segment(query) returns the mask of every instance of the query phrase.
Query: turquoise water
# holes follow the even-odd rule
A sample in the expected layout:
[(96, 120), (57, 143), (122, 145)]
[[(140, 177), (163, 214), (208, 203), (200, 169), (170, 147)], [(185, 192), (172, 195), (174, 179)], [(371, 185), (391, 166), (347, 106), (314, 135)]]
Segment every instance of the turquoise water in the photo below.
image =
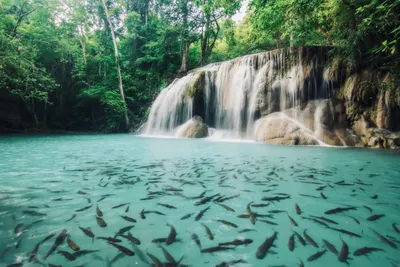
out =
[[(308, 266), (400, 266), (400, 234), (391, 227), (394, 222), (400, 229), (400, 153), (393, 151), (307, 147), (285, 147), (246, 143), (229, 143), (200, 140), (156, 139), (136, 137), (132, 135), (73, 135), (69, 136), (0, 136), (0, 267), (23, 261), (25, 266), (37, 266), (51, 264), (67, 266), (150, 266), (149, 252), (163, 262), (167, 262), (159, 245), (163, 246), (178, 261), (183, 255), (182, 266), (214, 266), (218, 264), (242, 259), (236, 266), (296, 266), (300, 259)], [(121, 252), (105, 240), (88, 238), (78, 227), (90, 227), (96, 237), (114, 237), (117, 230), (134, 224), (130, 233), (141, 242), (137, 246), (122, 236), (119, 244), (135, 252), (134, 256), (115, 257)], [(98, 250), (69, 261), (56, 251), (62, 250), (74, 253), (65, 240), (45, 261), (45, 256), (64, 228), (81, 250)], [(338, 257), (329, 251), (314, 261), (306, 261), (312, 254), (325, 249), (322, 239), (330, 241), (340, 253), (343, 238), (349, 248), (349, 258), (346, 263), (339, 262)], [(252, 244), (228, 247), (235, 249), (212, 253), (202, 253), (190, 236), (197, 233), (203, 249), (238, 239), (252, 239)], [(289, 251), (288, 242), (293, 230), (303, 236), (304, 229), (320, 247), (303, 246), (295, 236), (295, 251)], [(263, 259), (257, 259), (256, 252), (259, 246), (276, 232), (277, 236), (273, 246)], [(171, 224), (177, 231), (176, 240), (171, 245), (151, 243), (153, 239), (169, 237), (170, 229)], [(363, 247), (374, 247), (383, 249), (365, 256), (353, 256), (354, 251)], [(40, 244), (35, 261), (29, 262), (28, 258), (37, 243), (54, 232), (54, 237)], [(237, 218), (248, 213), (246, 205), (269, 204), (261, 207), (250, 206), (255, 218), (254, 224), (247, 218)], [(312, 215), (334, 220), (337, 224), (326, 222), (329, 228), (309, 219)], [(357, 208), (335, 214), (323, 214), (330, 209), (349, 206)], [(100, 227), (96, 219), (96, 205), (101, 209), (106, 227)], [(378, 232), (399, 248), (395, 249), (380, 240), (374, 231)], [(210, 201), (201, 205), (193, 205), (202, 198), (220, 193)], [(229, 207), (235, 211), (224, 209), (216, 200), (224, 200), (221, 196), (234, 197), (219, 203)], [(194, 217), (207, 206), (211, 206), (197, 222)], [(281, 201), (263, 201), (262, 197), (282, 197)], [(202, 223), (208, 226), (215, 238), (210, 240)], [(361, 236), (354, 237), (331, 228), (343, 229)], [(372, 221), (366, 219), (375, 214), (384, 214), (382, 218)], [(224, 220), (239, 226), (235, 228), (216, 220)], [(135, 224), (120, 217), (127, 216), (136, 219)], [(189, 219), (181, 220), (183, 215), (194, 213)], [(167, 208), (156, 203), (168, 204), (177, 208)], [(296, 214), (295, 204), (300, 207), (302, 214)], [(130, 203), (119, 208), (112, 208), (122, 203)], [(289, 214), (298, 226), (291, 223)], [(144, 210), (145, 220), (139, 214)], [(154, 199), (143, 200), (150, 195)], [(147, 212), (156, 211), (166, 215)], [(320, 192), (315, 189), (325, 186)], [(74, 213), (75, 218), (67, 222)]]

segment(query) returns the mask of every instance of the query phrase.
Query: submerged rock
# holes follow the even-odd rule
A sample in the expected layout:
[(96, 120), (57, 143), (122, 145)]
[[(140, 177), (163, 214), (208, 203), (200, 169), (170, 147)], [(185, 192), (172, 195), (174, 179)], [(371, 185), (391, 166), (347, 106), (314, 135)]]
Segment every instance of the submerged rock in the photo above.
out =
[(197, 116), (194, 117), (179, 128), (176, 135), (179, 137), (188, 138), (204, 138), (208, 136), (209, 134), (208, 127), (203, 121), (201, 117)]
[(283, 113), (274, 113), (262, 118), (256, 122), (255, 131), (255, 137), (257, 142), (263, 142), (268, 144), (291, 145), (318, 145), (319, 143), (318, 139), (314, 136), (313, 132), (305, 127), (297, 121), (289, 117)]

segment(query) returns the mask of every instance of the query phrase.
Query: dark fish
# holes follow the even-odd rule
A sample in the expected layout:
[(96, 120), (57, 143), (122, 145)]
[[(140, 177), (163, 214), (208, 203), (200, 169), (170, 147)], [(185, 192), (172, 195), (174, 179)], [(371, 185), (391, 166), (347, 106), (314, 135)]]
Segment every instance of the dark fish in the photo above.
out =
[(371, 247), (365, 247), (358, 249), (354, 251), (353, 255), (356, 256), (361, 256), (366, 255), (372, 252), (379, 251), (384, 251), (383, 249)]
[(87, 236), (91, 238), (94, 238), (95, 236), (93, 232), (91, 231), (90, 227), (87, 228), (79, 227), (83, 233)]
[(201, 219), (204, 214), (210, 207), (209, 205), (208, 207), (202, 210), (196, 215), (195, 220), (197, 221)]
[(310, 262), (315, 260), (319, 258), (326, 253), (327, 250), (326, 249), (321, 251), (320, 251), (314, 254), (307, 258), (307, 262), (308, 261)]
[[(49, 235), (41, 241), (37, 243), (32, 252), (30, 252), (28, 261), (31, 262), (36, 258), (37, 252), (39, 248), (39, 246), (43, 243), (47, 241), (57, 235), (54, 233), (53, 233)], [(2, 258), (1, 255), (0, 258)]]
[(76, 210), (74, 211), (79, 212), (84, 211), (90, 209), (93, 205), (93, 204), (90, 205)]
[(116, 238), (110, 237), (97, 237), (97, 239), (100, 239), (105, 240), (109, 242), (115, 243), (119, 243), (123, 241), (121, 240)]
[(116, 234), (116, 236), (121, 235), (130, 230), (134, 227), (136, 226), (132, 225), (131, 226), (127, 226), (123, 228), (120, 229)]
[(156, 204), (164, 207), (165, 207), (169, 209), (178, 209), (176, 207), (168, 204), (158, 203)]
[(232, 208), (224, 204), (217, 203), (218, 205), (229, 211), (234, 212), (236, 211)]
[(348, 245), (342, 240), (342, 247), (340, 252), (338, 256), (338, 260), (341, 262), (346, 262), (348, 257), (349, 251)]
[(215, 266), (218, 267), (230, 267), (239, 263), (246, 263), (246, 261), (242, 259), (238, 259), (240, 260), (235, 260), (228, 262), (223, 262)]
[(124, 220), (134, 223), (135, 223), (137, 222), (138, 221), (133, 218), (126, 216), (121, 216)]
[(14, 228), (14, 233), (16, 234), (20, 232), (20, 230), (19, 230), (21, 226), (22, 228), (23, 224), (24, 223), (18, 223)]
[(323, 199), (327, 199), (327, 198), (321, 191), (320, 195)]
[(292, 234), (289, 239), (288, 243), (288, 247), (290, 251), (293, 251), (295, 247), (295, 243), (294, 234)]
[(140, 212), (140, 216), (142, 219), (146, 219), (145, 214), (145, 210), (144, 209)]
[(175, 241), (177, 233), (175, 229), (172, 225), (168, 224), (166, 225), (170, 226), (170, 232), (165, 242), (166, 245), (170, 245), (171, 244)]
[(284, 210), (269, 210), (268, 213), (270, 213), (277, 214), (287, 212)]
[(153, 239), (152, 242), (153, 243), (162, 243), (166, 242), (166, 238), (155, 238), (157, 239)]
[(319, 219), (333, 224), (338, 224), (337, 222), (327, 218), (320, 216), (316, 216), (310, 215), (311, 217)]
[(378, 195), (375, 195), (370, 198), (374, 199), (377, 199), (378, 197)]
[(130, 206), (129, 204), (125, 210), (125, 213), (129, 212)]
[(162, 267), (164, 266), (162, 262), (156, 257), (150, 253), (148, 251), (147, 254), (151, 259), (152, 260), (155, 267)]
[(370, 229), (376, 234), (380, 240), (393, 248), (397, 249), (397, 247), (394, 243), (383, 236), (374, 230)]
[(236, 248), (228, 247), (216, 246), (218, 247), (212, 247), (204, 249), (201, 250), (201, 253), (211, 253), (220, 251), (233, 250)]
[(265, 204), (252, 204), (251, 207), (257, 207), (255, 208), (260, 207), (266, 207), (270, 205), (271, 204), (267, 203)]
[(108, 243), (110, 244), (116, 248), (120, 251), (124, 253), (125, 255), (129, 256), (133, 256), (136, 254), (133, 251), (123, 246), (110, 242)]
[(164, 256), (167, 261), (171, 263), (176, 265), (177, 263), (173, 256), (163, 247), (162, 246), (158, 246), (162, 249), (163, 253)]
[(97, 224), (101, 227), (103, 228), (108, 226), (107, 225), (107, 224), (102, 217), (96, 217)]
[(103, 215), (103, 213), (98, 206), (97, 204), (96, 210), (97, 216), (102, 217)]
[(319, 248), (318, 244), (307, 234), (306, 230), (304, 230), (303, 233), (304, 236), (307, 241), (308, 242), (313, 246), (317, 248)]
[(244, 229), (242, 230), (241, 230), (237, 233), (243, 233), (247, 232), (256, 231), (255, 229)]
[(180, 220), (184, 220), (190, 218), (193, 214), (194, 216), (194, 213), (191, 213), (187, 214), (183, 216), (182, 216)]
[(127, 233), (129, 234), (125, 236), (124, 235), (120, 235), (123, 237), (127, 239), (133, 243), (137, 245), (140, 245), (141, 243), (142, 242), (138, 239), (132, 236), (131, 233)]
[(251, 239), (236, 239), (234, 240), (229, 242), (219, 243), (218, 246), (224, 246), (235, 245), (235, 246), (251, 244), (254, 241)]
[(263, 259), (269, 250), (273, 245), (274, 242), (276, 238), (278, 233), (277, 232), (273, 232), (275, 233), (270, 237), (265, 240), (258, 248), (256, 254), (257, 259)]
[(297, 222), (289, 215), (288, 216), (288, 217), (290, 220), (293, 226), (298, 226)]
[(306, 243), (302, 236), (295, 231), (292, 232), (296, 235), (296, 236), (301, 244), (304, 246), (306, 245)]
[(352, 219), (358, 224), (360, 224), (360, 222), (359, 222), (357, 218), (356, 220), (356, 218), (352, 216), (347, 216)]
[(196, 244), (199, 248), (200, 250), (202, 249), (201, 244), (201, 243), (198, 236), (196, 235), (198, 234), (192, 233), (191, 236), (192, 240), (194, 240)]
[(202, 224), (205, 229), (208, 236), (211, 241), (212, 239), (213, 241), (214, 237), (210, 229), (206, 225), (202, 223)]
[(222, 223), (226, 225), (231, 227), (235, 228), (239, 227), (237, 225), (231, 222), (224, 220), (215, 220)]
[(267, 220), (263, 219), (261, 219), (257, 220), (271, 225), (279, 225), (277, 223)]
[(339, 253), (335, 247), (334, 245), (327, 241), (327, 240), (324, 239), (322, 240), (326, 248), (331, 252), (337, 256), (339, 255)]
[(369, 221), (375, 221), (385, 216), (384, 214), (376, 214), (378, 215), (373, 215), (366, 219)]
[(9, 265), (5, 266), (8, 267), (20, 267), (24, 265), (24, 263), (22, 262), (18, 263), (16, 263)]
[(25, 210), (21, 212), (24, 213), (22, 214), (33, 216), (45, 216), (48, 214), (39, 212), (32, 210)]
[(58, 236), (55, 241), (53, 245), (46, 255), (45, 255), (44, 259), (46, 260), (50, 254), (54, 252), (57, 248), (59, 246), (62, 244), (67, 236), (67, 230), (64, 229)]
[(306, 194), (300, 194), (298, 195), (312, 198), (319, 199), (319, 197)]
[(271, 202), (278, 201), (278, 202), (282, 200), (289, 199), (290, 199), (290, 196), (288, 195), (284, 196), (280, 196), (270, 197), (265, 197), (261, 199), (264, 201), (269, 201)]
[(300, 258), (298, 263), (297, 263), (299, 267), (304, 267), (304, 264), (302, 260)]
[(342, 229), (331, 227), (327, 227), (330, 229), (346, 234), (352, 236), (361, 238), (361, 235), (357, 234), (353, 232), (352, 232)]
[(326, 211), (325, 210), (325, 214), (334, 214), (346, 211), (352, 210), (356, 210), (358, 208), (354, 207), (340, 207), (338, 208), (333, 209)]
[(327, 187), (326, 184), (325, 186), (321, 186), (315, 189), (318, 191), (320, 191)]
[(125, 206), (131, 204), (129, 203), (122, 203), (124, 204), (120, 204), (112, 207), (112, 209), (114, 209)]
[(296, 203), (295, 205), (295, 209), (297, 214), (300, 215), (302, 212), (300, 208)]
[(220, 193), (210, 196), (204, 198), (198, 201), (194, 204), (196, 206), (204, 204), (208, 202), (214, 198), (215, 197), (221, 194), (219, 194)]
[(84, 255), (96, 252), (98, 252), (98, 250), (79, 250), (81, 251), (74, 252), (73, 255), (76, 259), (77, 258)]
[(63, 255), (67, 260), (72, 261), (76, 260), (76, 257), (72, 254), (67, 251), (60, 250), (56, 253)]
[(362, 206), (367, 209), (371, 212), (372, 212), (372, 209), (369, 207), (365, 205)]
[(80, 190), (76, 193), (79, 194), (83, 195), (87, 195), (89, 194), (83, 191)]
[(67, 243), (70, 248), (75, 251), (79, 251), (80, 249), (80, 247), (71, 239), (69, 235), (68, 235), (67, 239)]
[(71, 218), (65, 221), (68, 222), (72, 220), (76, 217), (76, 214), (73, 214)]
[(400, 230), (396, 227), (396, 223), (392, 223), (392, 227), (395, 232), (400, 233)]

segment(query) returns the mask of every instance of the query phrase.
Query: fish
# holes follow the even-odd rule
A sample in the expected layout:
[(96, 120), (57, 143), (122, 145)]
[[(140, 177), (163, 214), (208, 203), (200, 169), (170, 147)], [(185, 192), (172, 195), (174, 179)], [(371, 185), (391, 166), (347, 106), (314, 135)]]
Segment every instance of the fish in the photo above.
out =
[(373, 215), (366, 219), (369, 221), (375, 221), (385, 216), (384, 214), (375, 214), (377, 215)]
[(176, 265), (177, 263), (173, 256), (163, 247), (160, 245), (159, 247), (161, 248), (164, 256), (167, 261), (171, 263)]
[(288, 199), (292, 198), (288, 195), (284, 196), (280, 196), (270, 197), (265, 197), (260, 200), (265, 201), (275, 202), (274, 201), (280, 202), (282, 200)]
[(126, 216), (122, 216), (121, 214), (121, 217), (125, 220), (130, 222), (135, 223), (138, 221), (133, 218)]
[(14, 233), (16, 234), (20, 232), (20, 230), (19, 230), (21, 226), (22, 228), (23, 224), (24, 223), (18, 223), (14, 228)]
[(307, 260), (308, 261), (310, 262), (315, 260), (319, 258), (326, 253), (327, 250), (325, 249), (323, 250), (318, 252), (308, 257)]
[(67, 243), (70, 248), (75, 251), (79, 251), (80, 249), (80, 248), (70, 237), (70, 235), (68, 235), (67, 238)]
[(83, 191), (80, 190), (76, 193), (79, 194), (83, 195), (87, 195), (89, 194)]
[(308, 242), (309, 243), (313, 246), (317, 248), (319, 248), (318, 244), (308, 235), (306, 231), (308, 230), (304, 230), (303, 233), (303, 234), (305, 238)]
[(98, 206), (97, 204), (96, 209), (96, 213), (98, 217), (102, 217), (103, 215), (103, 213)]
[(320, 195), (323, 199), (327, 199), (327, 198), (321, 191)]
[(146, 219), (145, 214), (145, 210), (144, 209), (140, 212), (140, 216), (142, 219)]
[(48, 216), (46, 215), (48, 214), (39, 212), (32, 210), (25, 210), (21, 212), (24, 213), (22, 214), (33, 216)]
[(151, 259), (152, 260), (155, 267), (162, 267), (164, 266), (162, 262), (156, 257), (150, 253), (148, 251), (147, 254)]
[(346, 262), (348, 258), (349, 250), (347, 243), (342, 240), (342, 247), (340, 253), (339, 251), (338, 260), (341, 262)]
[(166, 245), (170, 245), (171, 244), (175, 241), (177, 233), (175, 229), (172, 225), (168, 224), (166, 225), (170, 226), (170, 232), (165, 242)]
[(231, 222), (224, 220), (215, 220), (222, 223), (226, 225), (231, 227), (235, 228), (239, 227), (237, 225)]
[(216, 246), (218, 247), (214, 247), (206, 248), (201, 250), (201, 253), (211, 253), (220, 251), (233, 250), (236, 248), (228, 247)]
[(208, 206), (208, 207), (202, 210), (196, 215), (195, 220), (197, 221), (201, 219), (205, 212), (209, 209), (210, 209), (211, 206)]
[(166, 242), (166, 238), (157, 238), (155, 239), (154, 239), (150, 242), (155, 243), (162, 243)]
[(269, 210), (268, 213), (278, 214), (280, 213), (284, 213), (287, 211), (283, 210)]
[(105, 240), (109, 242), (115, 243), (119, 243), (123, 241), (121, 240), (116, 238), (110, 237), (97, 237), (97, 239), (100, 239)]
[(396, 227), (396, 223), (392, 223), (392, 227), (395, 232), (400, 233), (400, 230)]
[(354, 207), (341, 207), (333, 209), (323, 212), (326, 214), (334, 214), (346, 211), (352, 210), (356, 210), (358, 208)]
[(107, 224), (102, 217), (97, 217), (96, 215), (96, 220), (98, 225), (103, 228), (107, 227)]
[(156, 204), (164, 207), (165, 207), (169, 209), (178, 209), (176, 207), (168, 204), (158, 203)]
[(352, 232), (342, 229), (332, 227), (328, 227), (328, 228), (342, 233), (355, 237), (361, 238), (361, 235), (357, 234), (353, 232)]
[(189, 218), (194, 215), (194, 213), (191, 213), (187, 214), (181, 217), (180, 220), (184, 220)]
[[(56, 236), (56, 235), (57, 234), (53, 233), (49, 235), (45, 238), (39, 242), (37, 243), (32, 252), (29, 253), (29, 256), (28, 261), (31, 262), (34, 260), (35, 260), (37, 253), (38, 250), (40, 245), (52, 238)], [(1, 255), (0, 258), (2, 258)]]
[(24, 263), (22, 262), (18, 263), (16, 263), (9, 265), (5, 266), (8, 267), (20, 267), (24, 265)]
[(321, 186), (315, 189), (318, 191), (320, 191), (327, 187), (327, 185), (323, 186)]
[(198, 246), (201, 251), (202, 248), (201, 243), (198, 236), (196, 235), (198, 234), (192, 233), (191, 236), (192, 240), (195, 241), (196, 245)]
[(130, 206), (131, 205), (128, 205), (125, 210), (125, 213), (129, 212)]
[(356, 256), (361, 256), (366, 255), (372, 252), (379, 251), (384, 251), (384, 250), (380, 248), (370, 247), (364, 247), (359, 249), (358, 249), (354, 251), (353, 255)]
[(292, 232), (296, 235), (296, 236), (301, 244), (304, 246), (306, 245), (306, 243), (302, 236), (295, 231)]
[(261, 219), (257, 220), (271, 225), (279, 225), (277, 223), (267, 220), (263, 219)]
[(218, 246), (226, 246), (233, 245), (237, 246), (242, 245), (247, 245), (252, 243), (254, 241), (251, 239), (236, 239), (234, 240), (229, 242), (219, 243)]
[(365, 205), (362, 206), (365, 208), (371, 212), (372, 212), (372, 209), (369, 207)]
[(75, 252), (74, 251), (73, 256), (77, 258), (84, 255), (96, 252), (98, 252), (98, 250), (80, 250)]
[(76, 214), (73, 214), (71, 218), (65, 221), (68, 222), (72, 220), (76, 217)]
[(302, 260), (300, 258), (298, 263), (297, 263), (299, 267), (304, 267), (304, 264)]
[(130, 204), (131, 203), (122, 203), (124, 204), (120, 204), (112, 207), (112, 209), (116, 209)]
[(46, 255), (45, 255), (44, 259), (46, 260), (57, 248), (59, 246), (62, 244), (67, 236), (67, 231), (65, 228), (58, 236), (55, 241), (53, 245)]
[(78, 209), (75, 210), (75, 212), (79, 212), (84, 211), (90, 209), (93, 205), (92, 203), (91, 205)]
[(132, 236), (131, 233), (127, 233), (129, 234), (125, 236), (126, 235), (120, 235), (123, 237), (135, 244), (138, 245), (142, 244), (140, 243), (142, 242), (138, 239)]
[(121, 235), (130, 230), (134, 227), (136, 226), (132, 225), (129, 225), (131, 226), (122, 227), (124, 228), (119, 229), (115, 236), (117, 236)]
[(370, 198), (372, 199), (377, 199), (378, 197), (378, 195), (375, 195)]
[(316, 216), (310, 215), (311, 217), (319, 219), (333, 224), (338, 224), (337, 222), (327, 218), (320, 216)]
[(201, 223), (205, 229), (206, 232), (210, 240), (213, 240), (214, 238), (214, 237), (210, 229), (209, 230), (209, 226), (208, 228), (204, 223)]
[(91, 231), (90, 227), (87, 228), (79, 227), (83, 233), (87, 236), (91, 238), (94, 238), (95, 236), (93, 232)]
[(293, 226), (298, 226), (297, 222), (289, 215), (287, 215)]
[(333, 244), (332, 244), (326, 240), (324, 239), (322, 239), (323, 242), (326, 248), (331, 252), (337, 256), (339, 255), (339, 253)]
[(277, 232), (273, 232), (275, 233), (270, 237), (265, 240), (258, 248), (256, 254), (257, 259), (263, 259), (269, 250), (273, 245), (274, 242), (276, 238), (278, 233)]
[(352, 216), (347, 216), (352, 219), (358, 224), (360, 224), (359, 220)]
[(242, 230), (241, 230), (237, 233), (243, 233), (247, 232), (256, 231), (255, 229), (244, 229)]
[(290, 251), (293, 251), (295, 247), (295, 243), (294, 234), (292, 234), (289, 239), (288, 243), (288, 247)]
[(255, 208), (260, 207), (266, 207), (270, 205), (269, 203), (264, 203), (266, 204), (251, 204), (251, 207), (257, 207)]
[(224, 204), (218, 203), (217, 202), (218, 205), (229, 211), (234, 212), (236, 211), (232, 208)]
[(377, 232), (375, 230), (371, 229), (376, 234), (380, 240), (393, 248), (397, 249), (396, 243), (395, 245), (392, 241), (391, 241), (386, 238)]
[(295, 204), (295, 206), (296, 214), (300, 215), (302, 212), (299, 206), (297, 205), (299, 204)]
[(217, 194), (210, 196), (204, 198), (198, 201), (194, 204), (196, 206), (204, 204), (208, 202), (214, 198), (215, 197), (221, 194), (217, 193)]
[(246, 263), (246, 261), (242, 259), (238, 259), (240, 260), (235, 260), (227, 262), (223, 262), (215, 266), (218, 267), (229, 267), (237, 264), (238, 263)]
[(133, 256), (136, 254), (133, 251), (123, 246), (110, 242), (107, 242), (116, 248), (120, 251), (124, 253), (125, 255), (129, 256)]
[(76, 257), (72, 254), (67, 251), (60, 250), (56, 253), (60, 254), (66, 258), (67, 260), (72, 261), (76, 260)]

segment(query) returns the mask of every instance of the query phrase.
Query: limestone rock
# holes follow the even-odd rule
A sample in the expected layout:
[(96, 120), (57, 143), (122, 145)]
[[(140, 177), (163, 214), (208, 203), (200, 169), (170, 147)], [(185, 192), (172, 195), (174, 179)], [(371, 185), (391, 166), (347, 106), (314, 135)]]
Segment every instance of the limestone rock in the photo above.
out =
[(178, 129), (177, 134), (178, 137), (189, 138), (204, 138), (208, 136), (209, 134), (208, 127), (203, 121), (201, 117), (197, 116), (195, 116), (190, 120), (183, 125)]
[(256, 141), (265, 143), (269, 144), (292, 145), (318, 145), (319, 143), (311, 131), (299, 123), (295, 120), (289, 117), (283, 113), (274, 113), (260, 119), (256, 122), (255, 133)]

